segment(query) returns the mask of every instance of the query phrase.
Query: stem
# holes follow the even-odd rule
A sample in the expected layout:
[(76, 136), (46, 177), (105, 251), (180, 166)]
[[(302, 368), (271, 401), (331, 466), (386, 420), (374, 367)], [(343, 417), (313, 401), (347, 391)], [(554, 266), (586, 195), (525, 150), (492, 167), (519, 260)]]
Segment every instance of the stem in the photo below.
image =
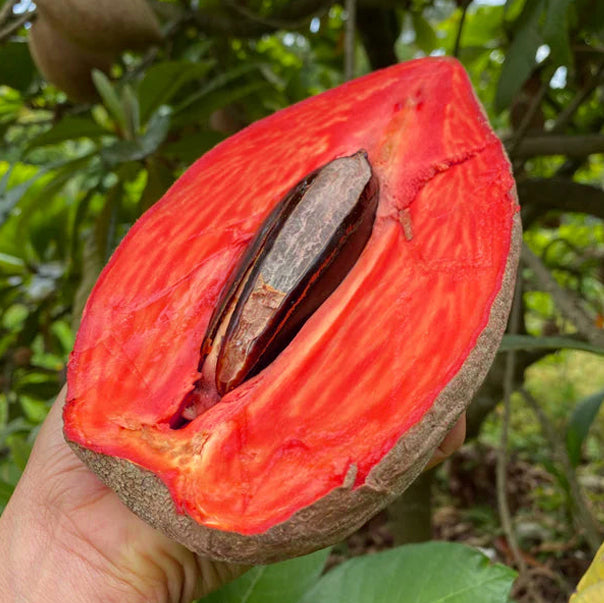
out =
[[(514, 386), (514, 375), (516, 360), (516, 350), (511, 350), (507, 352), (504, 376), (504, 411), (500, 443), (497, 456), (496, 473), (496, 488), (498, 508), (502, 526), (511, 550), (521, 574), (525, 573), (527, 568), (521, 553), (515, 537), (511, 515), (507, 499), (506, 479), (508, 438), (510, 418), (510, 401)], [(519, 328), (522, 287), (520, 277), (516, 283), (508, 330), (508, 334), (516, 334)]]
[(553, 425), (535, 398), (525, 389), (521, 387), (520, 392), (540, 423), (542, 431), (554, 453), (554, 457), (560, 462), (572, 497), (571, 511), (576, 525), (582, 531), (593, 555), (597, 552), (601, 542), (601, 530), (590, 509), (571, 462), (565, 448), (562, 444), (562, 438), (556, 431)]
[(465, 23), (466, 15), (470, 2), (466, 2), (462, 8), (462, 11), (456, 37), (452, 54), (454, 57), (458, 58), (461, 47), (461, 40), (463, 29)]
[[(530, 581), (527, 571), (527, 566), (516, 538), (507, 498), (507, 458), (508, 438), (511, 408), (510, 400), (514, 387), (514, 376), (516, 364), (516, 354), (513, 349), (507, 353), (503, 385), (504, 393), (504, 412), (500, 444), (497, 454), (496, 475), (496, 488), (498, 508), (502, 527), (519, 572), (519, 581), (526, 583), (526, 587), (532, 601), (543, 603), (543, 600)], [(508, 330), (508, 334), (517, 334), (520, 328), (522, 300), (522, 282), (519, 275), (516, 283)]]
[(355, 69), (355, 40), (356, 18), (356, 0), (346, 0), (345, 6), (347, 15), (345, 31), (345, 53), (344, 76), (345, 80), (349, 80), (353, 78)]
[(573, 294), (560, 286), (540, 259), (529, 249), (527, 245), (523, 244), (521, 255), (523, 262), (533, 271), (543, 290), (550, 294), (559, 311), (574, 324), (580, 334), (590, 343), (596, 346), (604, 348), (604, 332), (596, 326), (595, 321), (582, 308)]

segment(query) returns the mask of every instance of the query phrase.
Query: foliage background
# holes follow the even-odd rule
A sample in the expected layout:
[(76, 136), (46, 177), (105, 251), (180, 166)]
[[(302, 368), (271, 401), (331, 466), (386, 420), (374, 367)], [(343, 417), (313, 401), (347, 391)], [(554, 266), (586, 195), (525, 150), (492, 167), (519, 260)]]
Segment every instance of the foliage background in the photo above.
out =
[(164, 41), (139, 53), (125, 52), (115, 61), (108, 76), (96, 72), (97, 101), (75, 104), (40, 75), (26, 45), (30, 22), (37, 17), (32, 2), (4, 0), (0, 2), (0, 421), (0, 505), (5, 505), (24, 466), (37, 430), (65, 377), (65, 367), (84, 302), (100, 270), (130, 226), (194, 160), (231, 133), (272, 112), (363, 73), (397, 62), (428, 55), (455, 55), (463, 62), (492, 123), (506, 144), (514, 169), (526, 232), (516, 321), (468, 415), (469, 444), (437, 473), (428, 473), (383, 519), (331, 553), (333, 563), (355, 554), (435, 536), (482, 546), (496, 558), (521, 570), (514, 596), (523, 601), (540, 596), (549, 601), (566, 600), (601, 540), (604, 517), (604, 418), (600, 410), (604, 394), (604, 162), (604, 3), (594, 0), (359, 0), (343, 4), (327, 0), (151, 1), (160, 20)]

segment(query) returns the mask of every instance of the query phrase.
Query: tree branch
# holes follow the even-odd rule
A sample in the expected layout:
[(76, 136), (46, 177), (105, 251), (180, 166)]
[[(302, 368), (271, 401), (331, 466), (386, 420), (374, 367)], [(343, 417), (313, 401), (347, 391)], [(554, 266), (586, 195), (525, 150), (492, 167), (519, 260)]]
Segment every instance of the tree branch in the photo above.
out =
[(566, 178), (558, 177), (550, 178), (531, 178), (517, 182), (517, 189), (522, 211), (523, 222), (527, 227), (537, 216), (552, 210), (586, 213), (604, 219), (604, 191), (600, 188), (586, 184), (578, 183)]
[[(583, 157), (590, 154), (599, 153), (604, 153), (604, 135), (596, 134), (589, 134), (585, 135), (550, 135), (526, 137), (518, 143), (514, 150), (514, 158), (527, 158), (538, 156), (561, 155), (571, 157)], [(513, 142), (508, 140), (504, 142), (508, 148)]]
[(461, 40), (467, 12), (468, 8), (471, 2), (469, 1), (463, 3), (461, 15), (457, 31), (453, 49), (452, 56), (458, 58), (461, 47)]
[(559, 311), (574, 324), (580, 334), (593, 345), (604, 348), (604, 331), (597, 328), (593, 319), (582, 308), (573, 294), (560, 286), (540, 259), (529, 249), (527, 245), (523, 244), (521, 255), (523, 261), (534, 273), (542, 288), (551, 295)]
[[(5, 42), (10, 36), (21, 28), (29, 21), (35, 19), (35, 10), (27, 10), (15, 18), (12, 22), (8, 22), (8, 24), (0, 30), (0, 43)], [(3, 8), (2, 20), (0, 20), (0, 26), (6, 21), (9, 21), (9, 18), (12, 13), (12, 9), (15, 3), (13, 2), (8, 2)], [(10, 6), (11, 12), (5, 14), (6, 6)]]
[(604, 60), (599, 66), (596, 72), (591, 76), (583, 87), (576, 94), (557, 117), (553, 126), (549, 131), (553, 133), (561, 132), (570, 122), (578, 109), (589, 97), (602, 81), (604, 73)]
[(324, 12), (333, 4), (334, 0), (301, 0), (284, 4), (283, 8), (266, 16), (255, 13), (233, 0), (229, 0), (219, 6), (200, 8), (193, 13), (193, 19), (201, 30), (209, 34), (220, 34), (232, 37), (254, 38), (281, 29), (298, 29), (307, 25), (312, 18)]
[(536, 114), (539, 109), (549, 87), (549, 83), (546, 81), (541, 83), (538, 93), (531, 99), (530, 106), (522, 119), (518, 128), (511, 139), (506, 145), (510, 157), (515, 159), (518, 155), (517, 151), (521, 143), (523, 142)]
[(7, 0), (0, 10), (0, 27), (11, 18), (15, 4), (16, 4), (17, 0)]
[(394, 47), (400, 31), (398, 15), (394, 9), (386, 9), (378, 7), (365, 6), (361, 3), (357, 8), (357, 24), (361, 39), (366, 51), (372, 69), (379, 69), (394, 64), (398, 61)]
[(345, 32), (345, 54), (344, 75), (344, 79), (349, 80), (354, 77), (355, 63), (355, 43), (356, 21), (356, 0), (346, 0), (345, 5), (347, 16)]

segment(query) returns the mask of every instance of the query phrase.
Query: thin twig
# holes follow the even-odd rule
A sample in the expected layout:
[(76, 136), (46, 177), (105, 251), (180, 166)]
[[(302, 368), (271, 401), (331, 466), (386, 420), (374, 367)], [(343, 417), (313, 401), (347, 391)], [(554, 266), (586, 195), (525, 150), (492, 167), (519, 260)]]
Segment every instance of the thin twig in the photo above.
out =
[(515, 158), (516, 152), (520, 144), (525, 137), (529, 129), (533, 119), (542, 102), (549, 87), (549, 82), (543, 81), (538, 92), (532, 99), (529, 107), (513, 137), (507, 145), (507, 150), (511, 158)]
[(557, 458), (562, 468), (572, 496), (573, 510), (573, 517), (577, 526), (582, 532), (593, 554), (597, 551), (601, 543), (601, 530), (590, 509), (565, 448), (561, 443), (564, 439), (558, 433), (536, 399), (524, 388), (520, 388), (520, 392), (538, 419), (543, 433), (553, 451), (554, 457)]
[[(498, 508), (503, 529), (517, 565), (521, 573), (526, 572), (526, 565), (519, 549), (514, 532), (507, 497), (506, 481), (508, 436), (510, 417), (510, 403), (511, 395), (514, 389), (514, 376), (516, 360), (516, 353), (514, 349), (507, 352), (505, 367), (503, 387), (504, 393), (504, 412), (501, 430), (501, 438), (497, 456), (496, 473), (496, 487)], [(521, 294), (522, 288), (521, 279), (517, 278), (508, 329), (508, 333), (513, 335), (518, 333), (520, 321)]]
[(604, 60), (599, 66), (595, 73), (590, 77), (583, 88), (577, 92), (577, 93), (564, 109), (558, 116), (554, 124), (548, 131), (552, 133), (557, 133), (563, 130), (569, 123), (578, 109), (589, 97), (602, 81), (604, 73)]
[(223, 0), (224, 5), (232, 9), (240, 15), (252, 22), (274, 29), (280, 29), (295, 30), (304, 27), (318, 14), (326, 11), (328, 7), (324, 7), (319, 10), (311, 11), (311, 13), (303, 15), (297, 18), (286, 19), (274, 18), (260, 15), (252, 11), (233, 0)]
[(7, 0), (0, 10), (0, 25), (3, 25), (12, 15), (14, 7), (18, 0)]
[(345, 80), (349, 80), (353, 78), (355, 69), (355, 41), (356, 19), (356, 0), (346, 0), (345, 6), (347, 15), (345, 34), (345, 53), (344, 76)]
[(452, 55), (457, 58), (459, 54), (461, 47), (461, 40), (463, 29), (465, 23), (466, 15), (470, 2), (468, 2), (463, 5), (459, 25), (457, 31), (456, 38), (454, 44)]
[(35, 11), (26, 11), (12, 22), (7, 25), (0, 32), (0, 43), (6, 41), (13, 33), (17, 31), (22, 27), (29, 21), (33, 20), (35, 15)]
[(579, 333), (590, 343), (596, 346), (604, 348), (604, 331), (596, 326), (595, 320), (587, 314), (573, 294), (559, 285), (550, 272), (538, 257), (529, 249), (527, 245), (523, 244), (521, 255), (523, 262), (533, 271), (543, 290), (550, 294), (559, 311), (569, 320), (573, 323)]
[[(502, 423), (500, 444), (497, 452), (496, 475), (496, 489), (498, 509), (502, 527), (519, 572), (519, 580), (523, 580), (527, 575), (527, 566), (516, 538), (512, 518), (507, 499), (507, 458), (508, 438), (511, 409), (511, 398), (514, 388), (514, 377), (516, 365), (516, 353), (513, 349), (507, 352), (503, 385), (504, 395), (504, 414)], [(522, 281), (520, 276), (516, 282), (509, 324), (508, 333), (513, 335), (518, 333), (520, 327), (522, 300)], [(526, 586), (532, 600), (538, 603), (543, 603), (543, 600), (530, 581), (526, 579)]]
[(506, 146), (510, 155), (512, 145), (515, 144), (513, 154), (514, 158), (526, 158), (535, 156), (550, 155), (562, 155), (568, 157), (576, 157), (583, 158), (591, 154), (600, 153), (604, 153), (604, 136), (600, 134), (566, 135), (555, 135), (545, 134), (536, 136), (529, 136), (521, 140), (517, 143), (514, 143), (514, 139), (506, 142)]

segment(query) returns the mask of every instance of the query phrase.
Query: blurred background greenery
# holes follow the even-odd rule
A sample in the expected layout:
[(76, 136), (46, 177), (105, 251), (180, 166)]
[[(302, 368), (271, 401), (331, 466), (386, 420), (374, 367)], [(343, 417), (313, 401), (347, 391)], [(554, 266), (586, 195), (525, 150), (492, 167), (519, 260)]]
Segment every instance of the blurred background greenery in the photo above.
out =
[[(601, 540), (604, 517), (604, 415), (600, 411), (604, 394), (604, 2), (591, 0), (358, 0), (339, 3), (328, 0), (173, 0), (129, 2), (83, 1), (76, 28), (60, 0), (37, 2), (0, 0), (0, 417), (0, 508), (6, 503), (24, 467), (39, 426), (65, 378), (65, 368), (84, 303), (102, 267), (134, 221), (163, 194), (188, 165), (220, 141), (258, 118), (357, 76), (393, 63), (429, 55), (454, 55), (464, 64), (494, 128), (504, 141), (514, 167), (526, 234), (517, 322), (468, 414), (468, 445), (436, 473), (429, 473), (389, 514), (331, 553), (334, 559), (385, 548), (393, 543), (438, 537), (478, 544), (506, 563), (518, 566), (527, 580), (517, 586), (515, 596), (524, 601), (528, 581), (549, 601), (565, 600)], [(501, 525), (498, 510), (507, 505), (514, 518), (514, 530)], [(131, 21), (120, 18), (120, 5), (135, 7)], [(504, 488), (496, 495), (494, 488), (497, 474)]]

